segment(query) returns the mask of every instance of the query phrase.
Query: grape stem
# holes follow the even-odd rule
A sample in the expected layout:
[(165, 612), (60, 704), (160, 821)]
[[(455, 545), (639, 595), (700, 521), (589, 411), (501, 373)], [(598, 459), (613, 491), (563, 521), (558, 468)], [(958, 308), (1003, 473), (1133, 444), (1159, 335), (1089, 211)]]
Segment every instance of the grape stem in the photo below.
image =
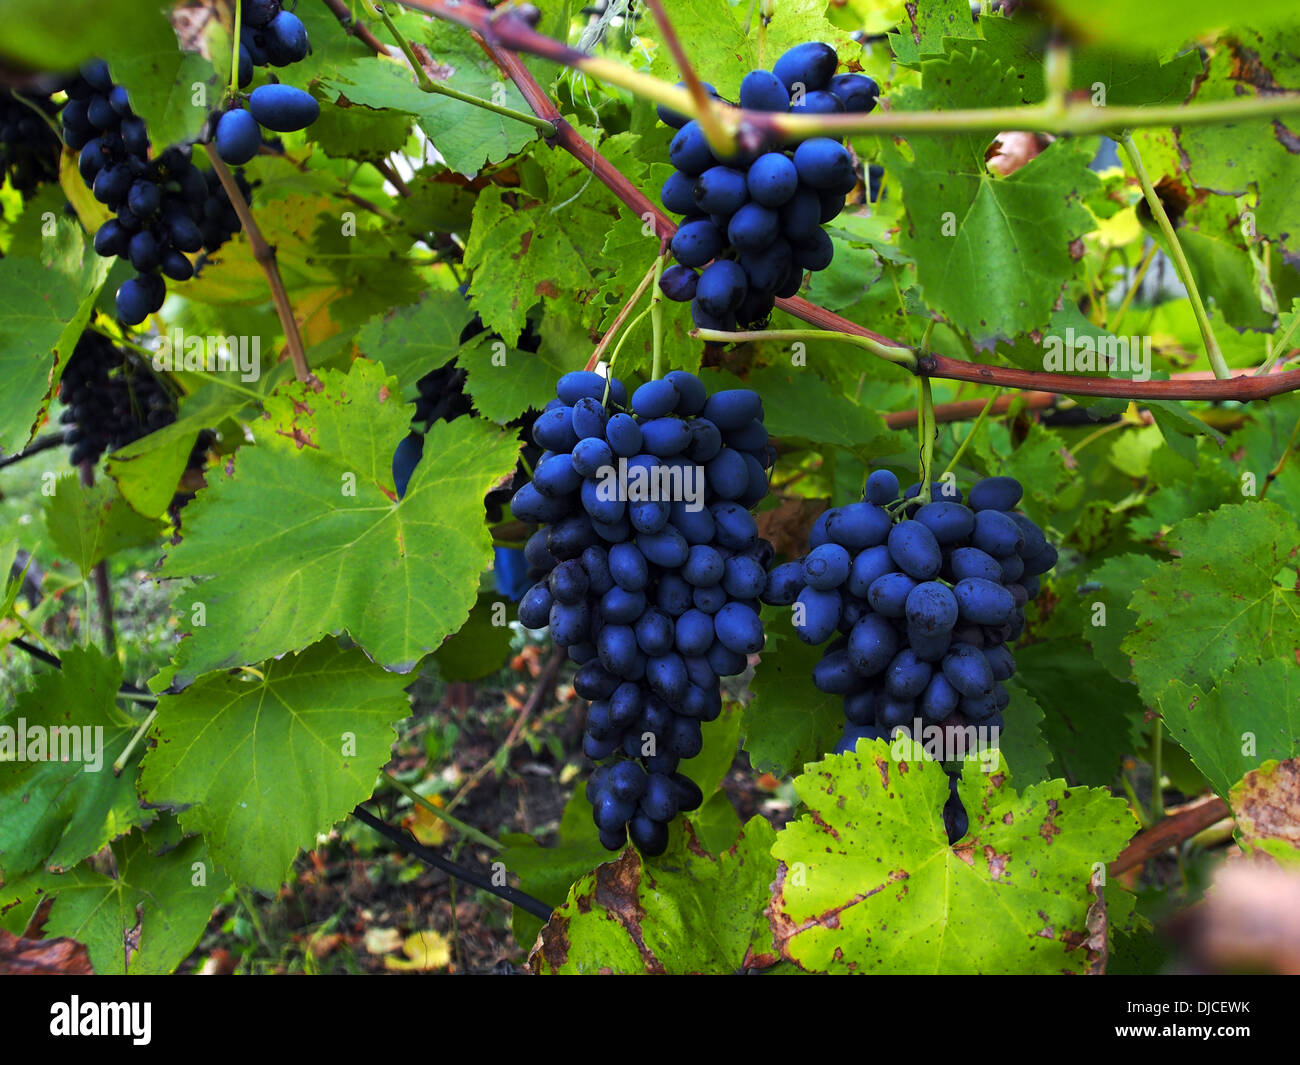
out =
[(414, 803), (464, 836), (494, 851), (502, 850), (502, 846), (498, 841), (458, 819), (417, 792), (385, 770), (382, 775), (387, 783)]
[(1185, 287), (1201, 333), (1211, 367), (1217, 378), (1226, 380), (1231, 374), (1225, 362), (1187, 259), (1172, 224), (1144, 166), (1139, 152), (1130, 132), (1126, 130), (1119, 139), (1130, 166), (1138, 179), (1147, 203), (1164, 237), (1179, 278)]
[(1130, 283), (1123, 299), (1116, 313), (1111, 331), (1116, 335), (1120, 334), (1123, 322), (1135, 296), (1139, 290), (1154, 260), (1158, 247), (1157, 243), (1153, 239), (1145, 252)]
[[(554, 143), (584, 165), (634, 213), (653, 222), (657, 237), (668, 241), (676, 230), (675, 224), (568, 123), (514, 51), (514, 47), (601, 76), (577, 61), (590, 58), (552, 39), (537, 35), (516, 16), (467, 4), (451, 4), (443, 0), (404, 0), (405, 4), (477, 31), (487, 52), (516, 85), (535, 112), (553, 122), (556, 132)], [(1136, 399), (1251, 400), (1300, 390), (1300, 370), (1257, 380), (1241, 376), (1228, 380), (1131, 381), (983, 365), (933, 354), (917, 356), (918, 371), (930, 377), (1067, 395), (1089, 395)], [(1293, 97), (1273, 96), (1252, 100), (1160, 109), (1071, 107), (1068, 111), (1097, 112), (1112, 116), (1124, 110), (1122, 126), (1131, 127), (1203, 121), (1233, 121), (1254, 115), (1300, 111), (1300, 94)], [(894, 341), (799, 297), (777, 299), (777, 307), (817, 328), (873, 339), (881, 345), (907, 351)], [(1028, 128), (1017, 122), (1036, 107), (988, 110), (983, 128), (995, 132), (1009, 128)], [(937, 119), (936, 131), (962, 131), (961, 121), (973, 112), (911, 113), (914, 119)], [(663, 86), (662, 101), (686, 113), (694, 113), (689, 94), (647, 77), (652, 86)], [(1094, 131), (1111, 129), (1109, 121)]]
[(652, 379), (659, 379), (662, 375), (663, 324), (662, 319), (662, 292), (659, 285), (665, 261), (665, 255), (661, 254), (656, 260), (649, 308), (652, 328)]
[(335, 16), (346, 33), (359, 39), (378, 54), (387, 55), (387, 50), (364, 23), (354, 19), (350, 12), (345, 0), (324, 0), (325, 5)]
[(519, 111), (451, 88), (432, 79), (407, 39), (395, 23), (383, 3), (374, 5), (385, 26), (392, 35), (416, 75), (418, 88), (425, 93), (436, 94), (465, 103), (534, 127), (543, 131), (548, 137), (554, 134), (554, 128), (551, 123), (533, 114)]
[(660, 0), (645, 0), (655, 19), (666, 44), (682, 76), (693, 103), (699, 125), (715, 155), (723, 159), (735, 152), (736, 146), (734, 128), (729, 132), (719, 119), (720, 109), (709, 96), (688, 57)]
[(854, 333), (823, 330), (762, 330), (728, 331), (698, 328), (689, 335), (705, 340), (725, 342), (739, 342), (753, 340), (792, 341), (838, 341), (862, 348), (882, 359), (915, 371), (917, 367), (917, 358), (914, 352), (904, 347), (882, 344), (875, 338)]
[(232, 45), (232, 62), (229, 87), (229, 100), (235, 100), (239, 92), (240, 57), (242, 18), (242, 0), (234, 0), (234, 11)]
[(312, 377), (299, 331), (278, 266), (274, 249), (269, 245), (259, 228), (249, 206), (224, 161), (214, 151), (209, 154), (211, 164), (247, 234), (254, 257), (265, 273), (285, 336), (287, 348), (298, 380), (306, 383)]
[[(1097, 107), (1087, 102), (1058, 107), (1051, 104), (925, 112), (880, 110), (865, 114), (804, 115), (754, 112), (707, 103), (715, 111), (734, 112), (722, 120), (731, 128), (743, 124), (761, 132), (799, 141), (817, 135), (840, 137), (850, 133), (996, 133), (1010, 129), (1061, 134), (1121, 133), (1128, 129), (1159, 126), (1187, 126), (1280, 117), (1300, 111), (1300, 94), (1279, 94), (1195, 104)], [(635, 70), (619, 62), (587, 54), (534, 31), (518, 14), (506, 7), (494, 9), (457, 0), (400, 0), (403, 5), (464, 26), (480, 35), (488, 45), (533, 54), (570, 67), (702, 121), (701, 112), (691, 92)]]
[[(970, 430), (963, 439), (945, 468), (944, 474), (952, 472), (966, 449), (980, 430), (1001, 396), (1001, 390), (997, 390), (989, 399), (980, 412)], [(929, 412), (929, 416), (933, 423), (935, 412), (932, 406)]]
[(937, 430), (934, 418), (932, 388), (930, 380), (922, 376), (919, 380), (920, 398), (918, 424), (918, 431), (920, 435), (920, 481), (921, 485), (919, 497), (923, 502), (929, 502), (931, 498), (931, 475)]
[(120, 776), (132, 752), (156, 719), (158, 712), (157, 706), (155, 706), (136, 730), (128, 743), (113, 764), (112, 768), (115, 776)]
[(1287, 352), (1291, 339), (1300, 323), (1300, 309), (1296, 309), (1290, 323), (1278, 338), (1271, 342), (1268, 356), (1265, 363), (1256, 371), (1256, 375), (1266, 375), (1272, 372), (1277, 361)]
[(592, 371), (598, 365), (607, 349), (621, 329), (624, 323), (647, 289), (656, 279), (662, 258), (656, 258), (638, 285), (619, 312), (614, 321), (596, 346), (585, 367), (586, 371)]

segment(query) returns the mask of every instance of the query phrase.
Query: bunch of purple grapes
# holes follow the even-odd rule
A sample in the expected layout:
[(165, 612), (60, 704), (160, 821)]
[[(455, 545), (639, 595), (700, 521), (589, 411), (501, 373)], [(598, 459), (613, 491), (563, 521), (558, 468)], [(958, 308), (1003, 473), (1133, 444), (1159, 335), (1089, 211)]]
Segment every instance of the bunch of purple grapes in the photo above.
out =
[[(182, 282), (194, 276), (195, 268), (187, 254), (216, 251), (241, 226), (232, 205), (213, 174), (202, 171), (191, 161), (189, 147), (171, 146), (151, 160), (146, 123), (132, 111), (126, 88), (113, 82), (108, 66), (102, 59), (87, 62), (67, 89), (69, 98), (61, 113), (65, 143), (79, 153), (79, 171), (96, 198), (117, 215), (102, 225), (94, 238), (95, 252), (104, 257), (116, 256), (129, 261), (138, 273), (120, 286), (115, 297), (118, 316), (125, 324), (136, 325), (161, 308), (166, 295), (166, 278)], [(235, 178), (246, 199), (252, 190), (240, 174)]]
[[(249, 95), (246, 108), (238, 101), (217, 118), (215, 129), (216, 149), (222, 160), (231, 165), (241, 165), (251, 160), (262, 146), (262, 127), (278, 132), (295, 132), (312, 124), (319, 117), (320, 105), (309, 93), (291, 86), (273, 83), (260, 86)], [(283, 8), (280, 0), (243, 0), (240, 34), (238, 82), (241, 89), (252, 83), (255, 66), (284, 67), (305, 59), (311, 50), (306, 26), (293, 12)]]
[[(760, 538), (750, 509), (766, 495), (773, 456), (758, 395), (744, 388), (709, 393), (693, 374), (676, 371), (640, 386), (630, 398), (622, 382), (590, 372), (566, 373), (532, 431), (543, 449), (532, 480), (516, 491), (511, 503), (514, 517), (543, 526), (527, 542), (524, 555), (541, 579), (522, 597), (518, 619), (529, 628), (546, 628), (579, 667), (573, 682), (578, 695), (590, 701), (583, 753), (600, 764), (586, 787), (602, 844), (616, 851), (630, 838), (648, 856), (665, 851), (671, 819), (703, 802), (701, 790), (677, 768), (703, 749), (702, 724), (717, 718), (722, 706), (719, 677), (739, 674), (764, 643), (759, 601), (772, 557), (772, 546)], [(694, 484), (691, 491), (640, 499), (635, 491), (611, 493), (609, 477), (622, 468), (628, 482)]]
[[(854, 749), (859, 739), (889, 738), (899, 727), (973, 725), (1000, 731), (1009, 696), (1004, 683), (1017, 668), (1009, 646), (1024, 631), (1026, 602), (1040, 593), (1039, 577), (1057, 564), (1057, 552), (1036, 523), (1017, 509), (1024, 489), (1013, 477), (994, 476), (975, 483), (964, 505), (959, 492), (924, 503), (915, 484), (902, 495), (896, 475), (879, 469), (867, 478), (863, 501), (826, 511), (813, 527), (807, 556), (772, 569), (763, 597), (768, 604), (793, 606), (796, 633), (813, 646), (831, 640), (812, 675), (820, 691), (842, 696), (846, 723), (836, 754)], [(949, 833), (964, 822), (950, 820)]]
[[(839, 215), (859, 178), (854, 158), (840, 141), (818, 136), (794, 145), (764, 144), (721, 159), (714, 153), (700, 124), (660, 105), (659, 118), (677, 130), (668, 152), (676, 171), (663, 185), (660, 199), (667, 210), (683, 217), (671, 245), (678, 264), (664, 271), (659, 285), (669, 300), (690, 301), (693, 320), (700, 328), (729, 329), (761, 325), (768, 318), (777, 297), (792, 297), (802, 285), (804, 270), (823, 271), (833, 259), (833, 245), (822, 226)], [(740, 84), (739, 105), (748, 110), (800, 114), (867, 113), (875, 107), (880, 92), (874, 80), (858, 73), (836, 74), (838, 55), (829, 45), (811, 41), (783, 53), (771, 71), (753, 69)]]

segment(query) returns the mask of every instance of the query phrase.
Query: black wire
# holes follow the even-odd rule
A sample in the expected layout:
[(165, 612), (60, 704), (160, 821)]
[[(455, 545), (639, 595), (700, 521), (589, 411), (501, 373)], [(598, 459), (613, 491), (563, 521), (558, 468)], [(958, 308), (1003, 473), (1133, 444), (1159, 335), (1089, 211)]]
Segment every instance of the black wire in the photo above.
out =
[(506, 900), (545, 922), (551, 918), (552, 907), (524, 892), (509, 886), (495, 886), (489, 878), (464, 866), (460, 865), (421, 845), (402, 831), (377, 818), (361, 806), (357, 806), (352, 812), (354, 816), (372, 828), (401, 849), (424, 862), (454, 877)]
[[(58, 657), (35, 646), (20, 638), (15, 638), (10, 642), (17, 646), (33, 657), (57, 669), (62, 669), (63, 664)], [(119, 687), (118, 692), (136, 695), (150, 695), (154, 694), (129, 683), (124, 683)]]
[(63, 433), (53, 433), (37, 439), (26, 448), (11, 455), (0, 458), (0, 468), (4, 468), (46, 450), (61, 446), (64, 442)]

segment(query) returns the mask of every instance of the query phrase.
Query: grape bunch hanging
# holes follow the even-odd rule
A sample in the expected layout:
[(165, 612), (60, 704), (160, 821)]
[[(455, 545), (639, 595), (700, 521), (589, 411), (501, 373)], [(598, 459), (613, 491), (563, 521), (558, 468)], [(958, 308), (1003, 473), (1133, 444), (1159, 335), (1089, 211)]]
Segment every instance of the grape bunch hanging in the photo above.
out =
[[(679, 370), (639, 387), (629, 399), (624, 383), (589, 371), (566, 374), (558, 381), (556, 396), (534, 423), (534, 439), (544, 449), (532, 479), (515, 493), (511, 505), (515, 518), (543, 525), (526, 543), (525, 557), (541, 578), (522, 598), (518, 619), (529, 628), (546, 628), (579, 667), (573, 682), (578, 695), (590, 701), (583, 752), (599, 764), (586, 785), (601, 843), (611, 851), (623, 847), (628, 837), (648, 856), (665, 851), (670, 820), (702, 803), (701, 789), (677, 768), (703, 749), (701, 725), (718, 717), (722, 704), (719, 677), (739, 674), (765, 643), (758, 604), (772, 556), (771, 546), (760, 538), (750, 509), (766, 495), (773, 457), (758, 395), (746, 389), (725, 390), (709, 395), (697, 376)], [(691, 483), (687, 477), (701, 477), (691, 498), (636, 498), (635, 483)], [(624, 463), (628, 493), (604, 492), (602, 482)]]
[[(678, 130), (669, 147), (669, 158), (677, 171), (662, 186), (661, 201), (667, 210), (683, 217), (671, 245), (677, 264), (664, 271), (659, 287), (670, 300), (691, 302), (691, 316), (698, 327), (727, 330), (758, 325), (767, 319), (778, 297), (792, 297), (801, 286), (804, 270), (823, 271), (833, 259), (832, 243), (822, 226), (839, 215), (859, 179), (853, 157), (840, 141), (816, 136), (788, 148), (774, 143), (721, 158), (713, 153), (700, 123), (660, 106), (659, 119)], [(800, 114), (867, 113), (874, 108), (880, 91), (873, 79), (857, 73), (836, 74), (838, 55), (829, 45), (810, 41), (781, 55), (771, 71), (753, 70), (741, 81), (739, 103), (746, 110)]]
[(923, 503), (916, 484), (900, 497), (898, 478), (889, 470), (877, 470), (867, 478), (863, 501), (826, 511), (812, 527), (809, 554), (772, 570), (763, 598), (772, 605), (795, 605), (794, 627), (801, 639), (814, 646), (834, 637), (813, 672), (813, 684), (823, 692), (842, 696), (846, 725), (835, 753), (852, 750), (860, 739), (888, 738), (898, 727), (971, 724), (1000, 730), (1009, 696), (1004, 683), (1016, 671), (1009, 645), (1024, 631), (1026, 602), (1040, 593), (1039, 577), (1056, 565), (1057, 553), (1038, 525), (1017, 509), (1023, 489), (1016, 479), (999, 475), (976, 482), (965, 505), (958, 493)]
[[(308, 93), (295, 87), (273, 83), (257, 87), (249, 95), (246, 108), (237, 102), (217, 118), (215, 137), (217, 151), (222, 160), (231, 165), (242, 165), (255, 157), (262, 143), (262, 128), (284, 133), (306, 129), (320, 116), (319, 103)], [(284, 67), (305, 59), (311, 50), (306, 25), (291, 11), (283, 9), (280, 0), (244, 0), (238, 54), (238, 84), (241, 89), (252, 83), (255, 67), (267, 66)]]
[[(172, 146), (150, 160), (147, 124), (132, 111), (126, 89), (112, 81), (108, 65), (101, 59), (86, 63), (67, 89), (69, 99), (61, 112), (65, 143), (79, 154), (79, 173), (96, 198), (117, 214), (102, 225), (94, 237), (94, 250), (101, 256), (127, 259), (138, 273), (120, 286), (115, 297), (118, 317), (133, 326), (161, 308), (166, 295), (166, 278), (185, 282), (196, 272), (187, 254), (218, 249), (241, 226), (229, 200), (214, 178), (193, 164), (188, 147)], [(235, 178), (246, 199), (251, 190), (241, 174)]]
[(7, 174), (15, 190), (25, 196), (30, 195), (41, 182), (57, 180), (61, 144), (51, 125), (55, 121), (57, 109), (48, 94), (24, 94), (21, 99), (8, 89), (0, 87), (0, 182)]

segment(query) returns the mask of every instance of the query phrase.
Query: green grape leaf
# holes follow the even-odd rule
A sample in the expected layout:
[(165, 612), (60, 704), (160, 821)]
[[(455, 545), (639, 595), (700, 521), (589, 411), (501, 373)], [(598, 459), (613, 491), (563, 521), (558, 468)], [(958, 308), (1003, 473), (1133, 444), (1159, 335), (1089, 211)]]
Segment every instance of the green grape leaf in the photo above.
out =
[(135, 833), (112, 846), (117, 876), (106, 876), (83, 864), (62, 875), (40, 873), (0, 888), (0, 910), (19, 905), (26, 911), (47, 895), (55, 899), (44, 929), (46, 937), (68, 937), (85, 945), (96, 974), (164, 974), (172, 972), (193, 948), (206, 927), (229, 881), (212, 865), (202, 840), (194, 837), (158, 854), (154, 846), (163, 842), (155, 832)]
[(818, 760), (838, 742), (845, 726), (842, 698), (818, 691), (811, 684), (812, 671), (824, 652), (824, 647), (807, 645), (795, 634), (788, 609), (775, 610), (764, 608), (763, 618), (767, 644), (750, 686), (752, 697), (746, 706), (742, 723), (743, 745), (754, 768), (780, 777), (799, 770), (805, 763)]
[(387, 763), (396, 734), (394, 723), (410, 713), (403, 678), (374, 666), (358, 649), (343, 650), (327, 639), (298, 654), (264, 663), (261, 678), (246, 672), (207, 675), (178, 695), (162, 696), (141, 779), (141, 792), (150, 803), (184, 806), (178, 817), (184, 830), (204, 835), (214, 860), (237, 881), (273, 893), (283, 881), (298, 850), (314, 848), (317, 834), (326, 832), (372, 793), (377, 772)]
[(1300, 754), (1300, 684), (1293, 661), (1275, 659), (1261, 663), (1240, 662), (1209, 689), (1174, 679), (1159, 696), (1160, 712), (1171, 736), (1186, 751), (1214, 789), (1225, 799), (1241, 777), (1267, 759), (1290, 759)]
[(770, 825), (759, 816), (749, 820), (733, 847), (715, 857), (702, 848), (688, 823), (674, 833), (674, 844), (662, 857), (646, 862), (631, 846), (615, 861), (603, 865), (579, 879), (541, 932), (529, 964), (537, 973), (733, 973), (744, 965), (756, 940), (761, 946), (765, 930), (759, 920), (776, 868), (769, 854), (775, 835)]
[[(1034, 644), (1016, 649), (1018, 683), (1036, 699), (1045, 714), (1040, 728), (1058, 767), (1067, 779), (1083, 784), (1105, 786), (1112, 781), (1122, 758), (1136, 749), (1143, 707), (1135, 686), (1118, 681), (1095, 663), (1081, 639), (1071, 638)], [(1014, 703), (1007, 716), (1014, 712)]]
[[(1300, 156), (1296, 150), (1294, 115), (1283, 122), (1264, 118), (1205, 126), (1185, 126), (1179, 131), (1178, 144), (1186, 161), (1186, 173), (1195, 186), (1231, 196), (1253, 193), (1254, 206), (1247, 219), (1252, 233), (1294, 246), (1300, 230)], [(1194, 101), (1198, 103), (1250, 98), (1284, 89), (1300, 89), (1300, 78), (1294, 58), (1300, 39), (1294, 27), (1282, 35), (1265, 34), (1253, 8), (1250, 14), (1253, 29), (1242, 33), (1240, 41), (1223, 41), (1212, 55), (1207, 75), (1199, 82)]]
[[(463, 265), (474, 272), (470, 290), (483, 322), (509, 345), (518, 342), (529, 310), (539, 299), (594, 289), (593, 270), (604, 264), (599, 242), (589, 242), (584, 238), (594, 229), (610, 224), (609, 216), (576, 203), (557, 213), (547, 201), (526, 201), (524, 194), (491, 186), (478, 196)], [(563, 199), (558, 190), (552, 190), (557, 199)]]
[[(472, 681), (485, 677), (504, 667), (510, 655), (512, 633), (509, 625), (504, 622), (508, 615), (500, 595), (481, 593), (464, 625), (444, 642), (432, 656), (438, 662), (440, 677), (446, 681)], [(499, 613), (504, 623), (496, 625), (493, 617)]]
[[(152, 517), (162, 517), (176, 493), (199, 434), (205, 429), (216, 428), (247, 406), (251, 398), (243, 392), (223, 386), (194, 373), (197, 379), (195, 391), (181, 398), (178, 416), (175, 421), (112, 453), (106, 463), (107, 472), (116, 482), (122, 495), (138, 513)], [(265, 397), (276, 384), (292, 377), (291, 364), (286, 361), (263, 373), (255, 384), (239, 386), (258, 390)]]
[(1030, 785), (1017, 795), (1004, 769), (986, 775), (976, 759), (966, 761), (958, 792), (969, 817), (969, 832), (950, 847), (941, 814), (950, 789), (941, 765), (927, 761), (894, 761), (884, 741), (861, 742), (856, 752), (829, 757), (795, 779), (795, 787), (809, 812), (780, 831), (772, 853), (782, 863), (770, 912), (781, 953), (805, 969), (818, 972), (957, 973), (1079, 973), (1087, 968), (1089, 881), (1094, 869), (1113, 858), (1137, 827), (1125, 802), (1102, 789), (1068, 788), (1059, 780)]
[(33, 248), (11, 246), (0, 263), (0, 377), (5, 383), (0, 392), (0, 453), (20, 450), (31, 440), (35, 427), (44, 419), (50, 397), (85, 326), (110, 267), (109, 261), (89, 253), (79, 225), (61, 216), (54, 221), (55, 231)]
[[(413, 115), (451, 169), (471, 177), (487, 163), (495, 163), (514, 155), (539, 135), (536, 127), (439, 94), (421, 92), (406, 63), (372, 58), (352, 59), (324, 78), (325, 87), (342, 94), (351, 104), (374, 109), (391, 109)], [(430, 19), (425, 23), (429, 40), (437, 58), (427, 71), (435, 82), (481, 99), (497, 102), (516, 111), (531, 114), (529, 105), (514, 85), (503, 78), (478, 45), (460, 29)]]
[(359, 349), (367, 358), (382, 364), (387, 373), (396, 377), (403, 396), (413, 400), (418, 393), (416, 385), (420, 378), (455, 358), (459, 349), (461, 332), (472, 321), (473, 313), (467, 301), (456, 290), (435, 290), (427, 291), (418, 303), (398, 307), (367, 322), (357, 334), (356, 342)]
[(19, 694), (13, 708), (0, 718), (0, 865), (5, 881), (42, 866), (52, 872), (64, 871), (136, 826), (145, 824), (155, 816), (141, 808), (135, 791), (133, 771), (115, 774), (112, 767), (141, 723), (118, 708), (115, 696), (122, 679), (121, 664), (92, 647), (67, 649), (60, 655), (64, 668), (39, 675), (31, 689)]
[[(1163, 63), (1155, 49), (1124, 52), (1105, 46), (1074, 45), (1069, 72), (1069, 89), (1087, 94), (1096, 106), (1135, 106), (1180, 103), (1186, 99), (1203, 67), (1199, 52), (1191, 49)], [(986, 18), (979, 21), (985, 41), (962, 42), (961, 49), (978, 48), (1016, 70), (1025, 103), (1041, 103), (1047, 95), (1043, 75), (1046, 43), (1049, 38), (1048, 27), (1043, 20), (1020, 11), (1015, 18)]]
[(84, 579), (98, 562), (124, 549), (153, 542), (159, 538), (162, 528), (157, 521), (140, 515), (127, 503), (112, 480), (99, 480), (89, 487), (82, 484), (75, 473), (59, 477), (45, 505), (45, 521), (50, 541), (63, 556), (75, 564)]
[(349, 375), (326, 371), (319, 385), (292, 384), (267, 400), (256, 447), (243, 446), (232, 460), (207, 472), (208, 485), (186, 509), (187, 535), (167, 558), (162, 575), (198, 579), (178, 600), (180, 614), (192, 619), (199, 604), (205, 617), (177, 647), (175, 684), (183, 687), (203, 672), (255, 662), (345, 631), (384, 667), (405, 671), (462, 625), (477, 596), (478, 578), (491, 562), (491, 541), (484, 525), (483, 495), (514, 468), (519, 441), (471, 418), (434, 424), (403, 501), (396, 501), (391, 470), (392, 450), (407, 432), (409, 412), (378, 365), (358, 359)]
[[(917, 279), (928, 304), (977, 339), (1016, 336), (1047, 325), (1063, 284), (1078, 272), (1071, 243), (1096, 225), (1082, 202), (1098, 187), (1099, 179), (1088, 168), (1089, 152), (1074, 143), (1058, 141), (1006, 178), (989, 171), (984, 158), (990, 138), (986, 133), (912, 137), (910, 160), (895, 143), (884, 146), (887, 167), (901, 185), (909, 221), (901, 236), (901, 247), (917, 261)], [(895, 110), (936, 110), (1013, 105), (1021, 100), (1014, 73), (979, 53), (923, 62), (923, 84), (895, 96)]]
[[(823, 41), (835, 47), (844, 61), (860, 51), (846, 32), (826, 21), (826, 4), (815, 0), (783, 0), (764, 21), (763, 33), (756, 32), (760, 15), (747, 4), (720, 4), (713, 0), (674, 0), (670, 13), (676, 35), (685, 43), (692, 61), (724, 98), (736, 100), (741, 79), (747, 71), (760, 66), (769, 68), (784, 51), (805, 41)], [(649, 48), (651, 74), (674, 83), (680, 79), (679, 69), (655, 22), (643, 18), (637, 25), (638, 36)]]
[(922, 57), (943, 54), (945, 38), (979, 38), (980, 30), (972, 17), (970, 5), (959, 0), (933, 0), (933, 2), (908, 4), (905, 9), (906, 19), (898, 31), (888, 35), (889, 44), (897, 61), (906, 66), (917, 67)]
[(877, 412), (851, 400), (814, 371), (807, 368), (773, 365), (754, 370), (749, 374), (746, 385), (758, 391), (765, 401), (765, 424), (771, 436), (784, 440), (836, 445), (866, 456), (891, 434)]
[(1118, 680), (1129, 680), (1133, 674), (1130, 658), (1121, 648), (1122, 642), (1136, 626), (1139, 617), (1128, 605), (1140, 585), (1160, 572), (1161, 566), (1157, 559), (1149, 555), (1127, 554), (1110, 558), (1089, 573), (1086, 591), (1081, 587), (1081, 594), (1086, 597), (1082, 636), (1091, 646), (1096, 659)]
[(531, 406), (540, 405), (538, 397), (553, 395), (557, 379), (568, 371), (584, 369), (590, 353), (584, 344), (554, 344), (549, 333), (536, 353), (510, 348), (501, 339), (483, 333), (460, 350), (456, 363), (467, 372), (465, 389), (472, 398), (475, 409), (490, 420), (503, 424), (517, 417)]
[(133, 20), (134, 31), (130, 45), (112, 53), (100, 53), (110, 60), (110, 71), (115, 81), (127, 89), (133, 111), (146, 122), (153, 151), (155, 155), (171, 144), (193, 140), (198, 134), (210, 110), (218, 105), (222, 87), (211, 62), (195, 52), (182, 51), (168, 14), (156, 6), (150, 15)]
[(321, 113), (311, 127), (311, 138), (329, 157), (343, 159), (373, 159), (382, 160), (392, 153), (403, 150), (410, 133), (411, 116), (401, 111), (377, 110), (371, 108), (349, 105), (344, 101), (343, 105), (322, 104)]
[(426, 167), (415, 174), (407, 183), (411, 196), (401, 198), (392, 211), (403, 221), (410, 232), (445, 232), (467, 233), (472, 223), (473, 206), (478, 193), (464, 183), (463, 177), (443, 168)]
[(1128, 608), (1138, 614), (1137, 625), (1120, 646), (1132, 658), (1135, 676), (1145, 701), (1153, 706), (1171, 680), (1209, 687), (1235, 663), (1276, 657), (1293, 659), (1300, 644), (1300, 597), (1295, 586), (1296, 555), (1300, 548), (1300, 528), (1289, 514), (1269, 501), (1225, 505), (1210, 513), (1183, 520), (1172, 528), (1166, 542), (1180, 556), (1164, 564), (1134, 594)]
[(1295, 21), (1295, 7), (1289, 0), (1257, 0), (1246, 8), (1235, 11), (1214, 0), (1185, 0), (1174, 8), (1163, 4), (1139, 4), (1126, 0), (1050, 0), (1045, 6), (1068, 23), (1072, 33), (1077, 33), (1082, 39), (1121, 49), (1168, 49), (1245, 17), (1251, 25), (1259, 28), (1284, 26)]
[(142, 26), (158, 15), (159, 5), (155, 0), (121, 0), (107, 6), (100, 0), (67, 0), (59, 5), (58, 18), (51, 18), (49, 10), (20, 0), (0, 0), (0, 18), (6, 30), (0, 41), (0, 54), (32, 70), (65, 70), (97, 55), (128, 53), (139, 42)]
[(1022, 681), (1014, 677), (1006, 682), (1011, 699), (1004, 716), (1005, 723), (999, 738), (999, 746), (1008, 766), (1017, 780), (1026, 784), (1043, 782), (1050, 778), (1051, 750), (1043, 734), (1044, 710)]

